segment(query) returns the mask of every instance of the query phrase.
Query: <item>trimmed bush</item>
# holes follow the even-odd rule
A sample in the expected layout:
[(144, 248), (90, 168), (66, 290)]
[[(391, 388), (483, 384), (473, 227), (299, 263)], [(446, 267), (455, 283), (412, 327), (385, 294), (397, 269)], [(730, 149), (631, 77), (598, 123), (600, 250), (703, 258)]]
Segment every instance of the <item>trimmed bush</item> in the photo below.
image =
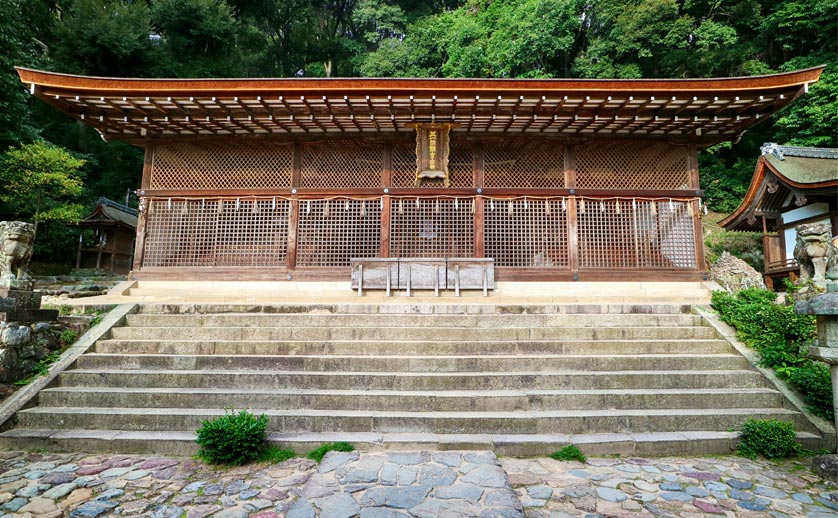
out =
[(551, 454), (550, 458), (561, 461), (577, 461), (583, 463), (587, 462), (587, 458), (576, 445), (571, 444)]
[(784, 458), (794, 456), (802, 453), (803, 449), (797, 441), (796, 433), (793, 424), (774, 420), (758, 420), (750, 419), (745, 422), (740, 433), (740, 441), (737, 451), (738, 455), (753, 459), (759, 456), (769, 459)]
[(309, 452), (306, 456), (309, 459), (314, 460), (319, 463), (320, 463), (327, 452), (331, 451), (346, 452), (350, 452), (354, 450), (354, 447), (350, 444), (346, 442), (335, 442), (333, 443), (323, 443), (317, 448)]
[(825, 364), (807, 359), (804, 347), (815, 338), (815, 317), (807, 315), (797, 315), (792, 306), (776, 304), (776, 294), (768, 290), (751, 288), (732, 295), (720, 290), (712, 294), (712, 305), (719, 313), (721, 319), (736, 328), (738, 337), (759, 353), (761, 365), (775, 369), (779, 377), (804, 396), (813, 414), (829, 419), (833, 418), (832, 394), (829, 370)]
[(265, 445), (266, 433), (268, 418), (264, 414), (258, 417), (242, 409), (239, 413), (229, 412), (215, 419), (203, 421), (201, 428), (197, 430), (197, 442), (200, 446), (198, 456), (206, 462), (216, 464), (233, 464), (240, 465), (259, 458)]

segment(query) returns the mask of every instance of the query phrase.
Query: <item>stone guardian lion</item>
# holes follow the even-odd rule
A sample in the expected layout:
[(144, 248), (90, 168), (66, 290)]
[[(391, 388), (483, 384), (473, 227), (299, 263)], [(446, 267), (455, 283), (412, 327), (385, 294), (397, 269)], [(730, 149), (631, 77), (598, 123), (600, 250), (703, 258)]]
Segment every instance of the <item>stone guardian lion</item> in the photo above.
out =
[(795, 227), (796, 233), (796, 242), (793, 254), (800, 267), (800, 280), (804, 282), (811, 280), (817, 283), (824, 283), (827, 277), (832, 278), (838, 278), (838, 250), (835, 245), (835, 240), (831, 234), (831, 226), (826, 223), (814, 223), (812, 224), (802, 224)]
[(35, 235), (35, 228), (33, 224), (17, 221), (2, 221), (0, 225), (0, 279), (4, 280), (11, 279), (29, 279), (28, 265), (32, 255)]

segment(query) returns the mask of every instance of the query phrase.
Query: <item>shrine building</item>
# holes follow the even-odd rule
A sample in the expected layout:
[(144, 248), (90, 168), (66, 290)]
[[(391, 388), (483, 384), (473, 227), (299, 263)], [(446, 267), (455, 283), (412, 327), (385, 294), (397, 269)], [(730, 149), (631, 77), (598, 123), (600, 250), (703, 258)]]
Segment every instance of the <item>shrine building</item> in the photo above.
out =
[(824, 67), (786, 73), (738, 78), (618, 80), (380, 79), (124, 79), (75, 76), (18, 68), (20, 78), (35, 96), (99, 131), (104, 140), (124, 140), (145, 149), (132, 277), (149, 280), (348, 280), (353, 259), (491, 259), (494, 279), (512, 281), (629, 280), (697, 281), (706, 278), (701, 225), (702, 208), (697, 156), (698, 150), (737, 138), (804, 94)]

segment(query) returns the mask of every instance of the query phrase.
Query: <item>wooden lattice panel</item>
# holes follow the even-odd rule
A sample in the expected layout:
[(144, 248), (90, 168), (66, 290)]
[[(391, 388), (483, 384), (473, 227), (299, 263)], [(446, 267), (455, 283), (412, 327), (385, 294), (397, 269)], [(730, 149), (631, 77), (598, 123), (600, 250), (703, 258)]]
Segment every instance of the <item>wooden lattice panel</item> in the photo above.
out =
[(293, 156), (293, 146), (268, 140), (238, 142), (218, 142), (210, 141), (173, 143), (155, 145), (149, 188), (156, 190), (210, 190), (233, 189), (274, 189), (290, 187)]
[(654, 143), (634, 141), (627, 142), (595, 143), (575, 146), (576, 172), (576, 184), (578, 188), (589, 189), (685, 189), (690, 185), (686, 146), (677, 146), (662, 142)]
[(290, 203), (284, 199), (269, 199), (181, 200), (151, 200), (148, 206), (143, 267), (274, 267), (283, 266), (286, 260), (289, 214)]
[(445, 198), (423, 198), (405, 197), (392, 199), (391, 211), (390, 256), (410, 258), (435, 257), (439, 258), (452, 257), (474, 257), (474, 207), (472, 198), (453, 199)]
[(381, 200), (377, 198), (365, 200), (339, 199), (329, 200), (300, 200), (299, 205), (299, 219), (297, 235), (297, 267), (349, 267), (351, 258), (370, 258), (380, 256), (381, 228)]
[(579, 260), (579, 268), (606, 269), (659, 269), (696, 268), (696, 262), (693, 218), (689, 213), (688, 201), (599, 200), (586, 199), (577, 201)]
[(383, 145), (353, 141), (329, 141), (320, 143), (303, 145), (300, 187), (324, 189), (335, 188), (373, 188), (382, 186), (383, 150)]
[(513, 267), (529, 267), (568, 268), (567, 213), (566, 200), (561, 198), (534, 200), (515, 200), (496, 198), (485, 199), (484, 210), (484, 240), (486, 257), (494, 258), (496, 266)]
[(513, 142), (494, 145), (486, 144), (484, 148), (484, 183), (485, 187), (536, 188), (565, 188), (564, 163), (564, 145), (546, 142)]
[[(449, 154), (449, 173), (450, 187), (471, 187), (473, 183), (473, 163), (472, 146), (468, 143), (452, 143)], [(415, 186), (416, 172), (416, 156), (415, 143), (405, 144), (400, 143), (393, 146), (393, 172), (392, 183), (393, 187), (400, 187), (407, 188)], [(443, 187), (442, 184), (426, 186), (429, 187)]]

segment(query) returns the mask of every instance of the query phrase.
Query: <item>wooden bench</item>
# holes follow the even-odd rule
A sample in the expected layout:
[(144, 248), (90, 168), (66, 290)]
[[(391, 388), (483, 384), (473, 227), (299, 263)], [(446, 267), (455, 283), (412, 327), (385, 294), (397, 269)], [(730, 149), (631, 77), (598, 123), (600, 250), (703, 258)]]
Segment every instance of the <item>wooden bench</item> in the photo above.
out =
[(460, 291), (466, 289), (482, 289), (484, 296), (488, 296), (488, 290), (494, 289), (494, 260), (490, 258), (354, 258), (350, 260), (352, 270), (350, 286), (362, 296), (364, 289), (384, 289), (389, 297), (394, 290), (404, 290), (409, 297), (413, 290), (433, 290), (438, 297), (440, 290), (452, 290), (460, 297)]

